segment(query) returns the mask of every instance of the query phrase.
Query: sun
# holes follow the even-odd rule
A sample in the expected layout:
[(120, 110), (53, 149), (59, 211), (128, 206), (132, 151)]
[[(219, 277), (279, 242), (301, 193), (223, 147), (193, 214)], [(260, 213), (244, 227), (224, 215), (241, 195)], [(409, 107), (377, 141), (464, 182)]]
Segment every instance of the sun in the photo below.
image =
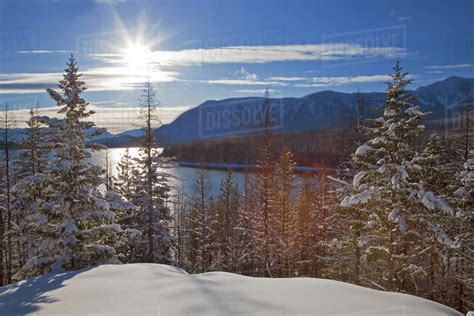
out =
[(141, 67), (145, 66), (149, 64), (151, 60), (151, 53), (150, 49), (146, 46), (136, 43), (138, 44), (133, 44), (128, 47), (124, 50), (123, 59), (124, 63), (130, 66)]

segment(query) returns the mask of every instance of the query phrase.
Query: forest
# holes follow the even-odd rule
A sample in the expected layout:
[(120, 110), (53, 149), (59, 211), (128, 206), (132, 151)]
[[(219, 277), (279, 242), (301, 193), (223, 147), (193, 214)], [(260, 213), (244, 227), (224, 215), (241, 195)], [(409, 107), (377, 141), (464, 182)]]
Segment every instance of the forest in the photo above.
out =
[[(430, 299), (464, 312), (474, 309), (474, 151), (472, 147), (471, 109), (467, 108), (461, 130), (448, 135), (426, 129), (423, 120), (429, 115), (413, 104), (413, 95), (406, 93), (411, 81), (397, 60), (386, 88), (386, 99), (381, 111), (373, 118), (359, 119), (341, 129), (318, 134), (283, 136), (273, 134), (267, 92), (262, 107), (264, 118), (261, 135), (177, 147), (161, 152), (153, 132), (153, 123), (160, 115), (156, 91), (150, 82), (145, 85), (140, 102), (144, 135), (141, 140), (138, 159), (127, 152), (120, 160), (116, 176), (105, 167), (89, 163), (90, 151), (86, 147), (86, 138), (105, 131), (89, 120), (95, 115), (81, 95), (87, 88), (72, 55), (57, 90), (46, 89), (63, 118), (51, 118), (41, 115), (41, 110), (33, 107), (19, 157), (12, 155), (8, 132), (11, 127), (7, 106), (2, 118), (4, 155), (0, 169), (0, 286), (53, 271), (75, 270), (99, 264), (160, 263), (178, 266), (191, 273), (222, 271), (257, 277), (311, 277), (338, 280), (380, 290), (406, 293)], [(256, 165), (254, 170), (245, 172), (244, 187), (239, 189), (231, 169), (220, 185), (218, 196), (212, 196), (209, 171), (203, 168), (196, 169), (191, 197), (172, 187), (171, 175), (165, 170), (174, 164), (176, 154), (205, 162), (212, 158), (227, 162), (229, 157), (218, 156), (224, 152), (232, 156), (247, 147), (239, 162)], [(305, 163), (340, 168), (345, 172), (322, 171), (295, 175), (294, 167)], [(104, 150), (106, 146), (96, 144), (91, 149)]]

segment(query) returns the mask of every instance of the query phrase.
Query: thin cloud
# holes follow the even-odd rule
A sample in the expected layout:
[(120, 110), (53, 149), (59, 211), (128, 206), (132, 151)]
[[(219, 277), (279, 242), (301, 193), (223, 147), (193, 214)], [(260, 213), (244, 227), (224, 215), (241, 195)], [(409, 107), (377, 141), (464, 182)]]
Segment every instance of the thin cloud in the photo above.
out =
[[(293, 45), (244, 46), (232, 46), (219, 48), (199, 49), (192, 49), (176, 51), (154, 51), (149, 54), (149, 58), (151, 62), (162, 66), (189, 66), (203, 64), (249, 63), (263, 63), (289, 61), (323, 61), (346, 60), (380, 58), (393, 58), (406, 56), (407, 52), (405, 48), (395, 47), (363, 47), (357, 44), (339, 43), (325, 43), (323, 44)], [(90, 54), (91, 58), (107, 63), (118, 64), (123, 63), (124, 54), (112, 54)]]
[(308, 79), (310, 78), (304, 77), (270, 77), (269, 80), (280, 81), (287, 81), (291, 82), (296, 81), (303, 81)]
[(357, 83), (383, 82), (387, 81), (391, 78), (387, 75), (376, 75), (366, 76), (361, 75), (357, 76), (348, 76), (326, 77), (316, 77), (310, 78), (309, 83), (295, 84), (295, 87), (308, 88), (335, 86)]
[(264, 86), (287, 86), (288, 84), (283, 82), (271, 81), (255, 81), (240, 79), (218, 79), (214, 80), (200, 80), (196, 82), (211, 84), (230, 85), (242, 85), (249, 86), (247, 85)]
[[(108, 131), (115, 134), (128, 130), (136, 128), (140, 124), (139, 116), (140, 108), (128, 106), (118, 107), (114, 106), (110, 107), (99, 107), (95, 105), (100, 102), (91, 102), (90, 108), (96, 112), (92, 118), (98, 127), (107, 127)], [(179, 106), (175, 107), (158, 107), (157, 114), (162, 124), (166, 124), (171, 122), (182, 113), (191, 108), (190, 106)], [(30, 118), (29, 109), (12, 110), (9, 113), (15, 120), (17, 127), (26, 127), (26, 121)], [(58, 107), (48, 107), (46, 108), (39, 108), (40, 114), (51, 117), (61, 117), (64, 115), (57, 113), (59, 109)]]
[[(179, 81), (178, 77), (179, 73), (171, 71), (154, 71), (149, 73), (133, 72), (133, 69), (125, 67), (99, 67), (82, 71), (84, 80), (87, 84), (89, 91), (106, 91), (129, 90), (136, 89), (148, 80), (155, 82), (166, 82)], [(0, 94), (11, 93), (31, 93), (44, 92), (45, 88), (56, 88), (58, 81), (62, 79), (63, 73), (15, 73), (13, 74), (0, 74)]]
[(24, 54), (47, 54), (64, 53), (72, 53), (75, 51), (65, 50), (22, 50), (20, 51), (16, 51), (17, 53)]
[[(262, 95), (262, 97), (267, 90), (265, 89), (243, 89), (241, 90), (234, 90), (234, 92), (238, 93), (256, 95), (254, 94)], [(268, 92), (271, 93), (276, 93), (280, 92), (280, 90), (270, 89), (268, 89)]]
[(442, 70), (457, 69), (465, 69), (474, 68), (474, 64), (451, 64), (449, 65), (439, 65), (425, 66), (426, 69)]

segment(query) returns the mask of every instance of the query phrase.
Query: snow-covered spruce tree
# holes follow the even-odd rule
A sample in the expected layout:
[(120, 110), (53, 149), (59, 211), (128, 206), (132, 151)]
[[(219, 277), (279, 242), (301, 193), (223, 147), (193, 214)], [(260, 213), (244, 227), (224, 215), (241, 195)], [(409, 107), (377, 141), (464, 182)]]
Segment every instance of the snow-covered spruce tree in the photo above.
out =
[(459, 247), (453, 251), (452, 258), (453, 266), (456, 282), (456, 294), (455, 292), (456, 302), (452, 305), (462, 312), (466, 312), (474, 308), (474, 302), (472, 299), (474, 292), (474, 204), (474, 150), (471, 150), (462, 170), (460, 174), (460, 187), (454, 192), (454, 196), (452, 203), (456, 206), (458, 222), (455, 229), (456, 237)]
[(235, 272), (237, 268), (239, 256), (238, 232), (236, 229), (239, 212), (239, 190), (234, 182), (234, 178), (231, 168), (227, 172), (226, 177), (222, 180), (219, 194), (213, 206), (213, 229), (216, 246), (215, 253), (213, 257), (213, 263), (211, 269), (221, 271)]
[(275, 274), (279, 276), (290, 276), (291, 260), (294, 254), (294, 249), (291, 245), (291, 234), (290, 227), (292, 214), (294, 210), (294, 206), (292, 197), (294, 189), (294, 169), (295, 163), (291, 151), (283, 151), (277, 163), (274, 177), (275, 185), (275, 192), (272, 205), (275, 215), (272, 225), (274, 225), (276, 234), (275, 239), (277, 246), (276, 256), (277, 260), (274, 265)]
[(190, 242), (189, 235), (186, 224), (188, 213), (188, 206), (185, 195), (183, 185), (176, 188), (176, 193), (173, 197), (173, 228), (172, 233), (175, 237), (176, 243), (175, 261), (177, 266), (189, 272), (191, 265), (188, 259), (189, 249)]
[(373, 223), (369, 218), (369, 214), (364, 209), (358, 208), (341, 207), (340, 201), (347, 195), (353, 191), (352, 180), (350, 184), (342, 179), (332, 178), (333, 182), (335, 198), (332, 204), (328, 203), (333, 214), (327, 218), (327, 224), (331, 229), (333, 236), (325, 244), (327, 254), (330, 259), (329, 265), (324, 274), (328, 278), (335, 279), (355, 284), (362, 284), (361, 280), (369, 280), (363, 276), (363, 258), (365, 246), (365, 236), (371, 236), (367, 233)]
[[(94, 124), (85, 120), (95, 112), (87, 110), (88, 103), (79, 95), (86, 89), (85, 83), (81, 81), (75, 59), (71, 54), (63, 79), (58, 83), (63, 95), (51, 89), (46, 90), (60, 108), (58, 113), (65, 115), (64, 119), (53, 119), (48, 123), (53, 130), (54, 144), (54, 156), (49, 163), (44, 176), (35, 175), (32, 181), (39, 181), (43, 183), (42, 199), (35, 213), (30, 216), (31, 228), (35, 235), (38, 246), (35, 253), (29, 258), (26, 264), (17, 274), (17, 278), (21, 278), (56, 271), (76, 269), (103, 263), (118, 263), (117, 256), (114, 246), (117, 234), (121, 232), (120, 225), (114, 223), (115, 215), (98, 187), (104, 184), (103, 171), (101, 167), (90, 164), (85, 160), (91, 156), (85, 147), (86, 129), (92, 128)], [(95, 129), (93, 133), (100, 133), (102, 129)]]
[(256, 275), (258, 263), (257, 259), (256, 248), (257, 224), (254, 209), (255, 211), (255, 202), (253, 198), (254, 185), (254, 181), (252, 181), (250, 173), (248, 171), (244, 171), (244, 176), (243, 189), (236, 226), (234, 230), (234, 235), (238, 246), (237, 247), (239, 254), (237, 265), (237, 273), (251, 276)]
[(317, 244), (316, 237), (317, 227), (316, 211), (317, 205), (315, 199), (317, 195), (315, 191), (315, 179), (309, 173), (305, 173), (302, 177), (299, 185), (297, 198), (294, 206), (294, 210), (291, 214), (291, 246), (294, 251), (293, 256), (294, 261), (292, 269), (295, 275), (300, 276), (314, 276), (314, 260), (316, 253)]
[(130, 154), (129, 148), (127, 148), (121, 158), (117, 165), (117, 175), (113, 178), (114, 186), (115, 191), (131, 202), (134, 201), (135, 196), (134, 177), (133, 172), (135, 168), (133, 159)]
[(43, 188), (44, 180), (43, 176), (34, 177), (43, 174), (47, 164), (47, 159), (52, 147), (49, 141), (48, 129), (45, 127), (50, 118), (39, 116), (39, 110), (30, 109), (30, 117), (27, 122), (27, 127), (23, 132), (25, 136), (22, 144), (22, 148), (19, 156), (14, 166), (17, 181), (12, 190), (12, 214), (16, 219), (13, 234), (18, 251), (17, 258), (19, 268), (23, 266), (28, 255), (32, 255), (36, 246), (35, 237), (31, 235), (28, 220), (29, 216), (37, 211), (38, 200), (41, 200), (41, 192)]
[(44, 116), (40, 116), (40, 113), (39, 109), (30, 109), (30, 117), (26, 122), (27, 126), (23, 132), (24, 136), (20, 155), (14, 166), (17, 171), (16, 175), (19, 180), (27, 176), (35, 175), (37, 173), (43, 173), (44, 170), (47, 164), (48, 158), (53, 144), (50, 141), (49, 130), (46, 125), (49, 121), (49, 117)]
[(187, 223), (187, 229), (189, 236), (189, 252), (188, 259), (191, 265), (191, 272), (205, 272), (210, 269), (212, 261), (212, 255), (211, 257), (212, 248), (216, 249), (217, 247), (214, 239), (215, 235), (214, 231), (215, 225), (211, 225), (214, 221), (214, 214), (210, 211), (214, 204), (211, 194), (212, 189), (212, 185), (209, 172), (203, 168), (199, 168), (196, 172), (192, 190), (192, 195), (189, 202), (190, 208)]
[(432, 245), (428, 252), (431, 258), (429, 264), (428, 274), (429, 282), (426, 286), (429, 298), (451, 306), (457, 306), (459, 302), (455, 302), (451, 299), (456, 296), (456, 288), (458, 283), (456, 275), (456, 263), (458, 256), (462, 251), (462, 247), (458, 233), (465, 223), (463, 213), (463, 203), (459, 203), (464, 199), (457, 193), (462, 193), (463, 189), (458, 191), (461, 175), (464, 173), (459, 171), (460, 164), (446, 152), (444, 145), (437, 134), (432, 134), (422, 153), (413, 159), (419, 167), (419, 181), (425, 188), (448, 200), (450, 205), (454, 207), (455, 216), (448, 216), (441, 212), (432, 212), (430, 221), (436, 223), (447, 235), (455, 237), (456, 243), (456, 248), (439, 242), (435, 236), (428, 236), (427, 242)]
[(268, 90), (266, 90), (262, 111), (262, 125), (263, 129), (262, 138), (262, 143), (259, 148), (259, 158), (257, 162), (257, 168), (253, 182), (254, 207), (253, 214), (254, 229), (253, 233), (255, 238), (254, 254), (257, 258), (254, 260), (258, 263), (256, 267), (256, 274), (260, 276), (272, 277), (274, 273), (272, 265), (275, 263), (275, 257), (273, 249), (276, 234), (273, 223), (275, 219), (275, 215), (272, 206), (274, 195), (274, 160), (272, 134), (272, 128), (271, 105)]
[(146, 82), (140, 101), (141, 109), (140, 119), (144, 124), (144, 135), (142, 139), (138, 157), (134, 159), (137, 167), (133, 170), (136, 195), (131, 201), (139, 207), (130, 220), (132, 224), (131, 228), (136, 229), (142, 232), (142, 238), (135, 243), (135, 252), (137, 256), (134, 261), (142, 262), (163, 263), (169, 264), (173, 262), (174, 239), (170, 232), (170, 225), (172, 220), (171, 211), (167, 205), (170, 192), (171, 177), (164, 169), (170, 166), (170, 161), (160, 155), (154, 135), (153, 122), (159, 119), (156, 115), (158, 103), (155, 90), (150, 82)]
[(446, 203), (431, 191), (426, 191), (422, 184), (417, 181), (416, 172), (420, 167), (415, 160), (416, 152), (412, 144), (424, 127), (420, 122), (425, 113), (411, 103), (413, 97), (406, 92), (406, 86), (411, 82), (397, 61), (387, 89), (383, 116), (369, 121), (366, 129), (369, 140), (359, 147), (353, 155), (352, 164), (358, 172), (354, 178), (350, 194), (343, 199), (341, 206), (347, 208), (347, 213), (356, 221), (361, 223), (362, 227), (351, 227), (357, 232), (350, 232), (357, 235), (357, 247), (361, 246), (366, 264), (371, 273), (365, 283), (394, 291), (404, 291), (416, 293), (417, 284), (426, 274), (424, 253), (427, 246), (424, 242), (426, 235), (435, 235), (438, 241), (447, 244), (453, 244), (437, 224), (430, 221), (432, 212), (445, 212), (452, 217), (453, 211)]

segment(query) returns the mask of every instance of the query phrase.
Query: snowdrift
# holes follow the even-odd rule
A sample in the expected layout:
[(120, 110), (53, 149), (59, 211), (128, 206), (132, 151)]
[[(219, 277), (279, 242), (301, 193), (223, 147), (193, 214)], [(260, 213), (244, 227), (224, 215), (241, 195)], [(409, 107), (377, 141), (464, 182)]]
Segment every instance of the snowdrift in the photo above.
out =
[(59, 274), (50, 274), (33, 278), (0, 288), (0, 316), (32, 313), (46, 315), (82, 315), (86, 314), (117, 315), (222, 314), (255, 314), (270, 315), (281, 314), (342, 315), (461, 315), (456, 311), (443, 305), (424, 299), (408, 295), (378, 291), (331, 280), (303, 278), (283, 279), (254, 278), (219, 272), (191, 275), (178, 268), (156, 264), (130, 264), (126, 265), (105, 265), (93, 268)]

